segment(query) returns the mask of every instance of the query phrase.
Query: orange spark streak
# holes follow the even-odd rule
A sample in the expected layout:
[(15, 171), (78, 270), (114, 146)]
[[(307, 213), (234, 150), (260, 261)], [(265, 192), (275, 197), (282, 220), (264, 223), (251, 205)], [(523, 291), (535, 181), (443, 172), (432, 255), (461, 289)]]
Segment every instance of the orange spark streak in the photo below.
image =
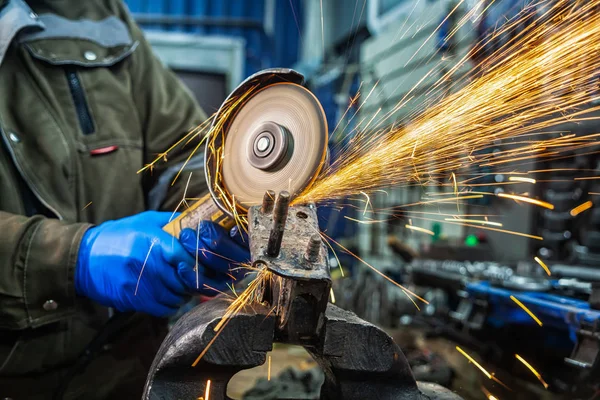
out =
[(517, 354), (515, 354), (515, 357), (529, 369), (537, 378), (543, 385), (546, 389), (550, 386), (544, 381), (542, 377), (527, 361)]
[(344, 218), (357, 223), (362, 224), (368, 225), (372, 224), (381, 223), (387, 222), (387, 220), (372, 220), (364, 221), (356, 219), (346, 216), (344, 216)]
[(411, 301), (417, 309), (419, 311), (421, 310), (419, 306), (417, 304), (407, 292), (403, 289), (401, 289), (404, 293)]
[(491, 374), (468, 354), (458, 346), (456, 346), (456, 349), (465, 357), (472, 363), (481, 371), (485, 374), (488, 379), (492, 379), (492, 374)]
[(504, 225), (501, 223), (483, 220), (466, 219), (456, 218), (445, 218), (444, 221), (461, 222), (471, 223), (484, 225), (488, 225), (501, 227)]
[(481, 389), (484, 394), (485, 394), (488, 399), (489, 400), (499, 400), (498, 398), (494, 396), (491, 392), (484, 387), (482, 385)]
[(554, 205), (550, 203), (540, 200), (534, 199), (529, 197), (511, 194), (503, 193), (498, 193), (497, 195), (498, 197), (512, 199), (517, 201), (521, 201), (525, 202), (552, 210), (554, 209)]
[(89, 202), (89, 203), (85, 205), (83, 209), (80, 211), (82, 211), (88, 208), (92, 203), (92, 201)]
[(342, 250), (351, 255), (364, 264), (376, 273), (396, 286), (404, 290), (409, 293), (413, 296), (421, 301), (426, 304), (429, 304), (429, 302), (395, 281), (371, 265), (354, 253), (327, 235), (323, 234), (324, 235), (342, 249)]
[(334, 292), (332, 287), (330, 290), (330, 295), (332, 304), (335, 304), (336, 300), (335, 302), (335, 297)]
[(205, 396), (205, 400), (209, 400), (210, 393), (211, 381), (212, 380), (207, 380), (206, 385)]
[(543, 240), (543, 237), (519, 232), (502, 229), (495, 228), (484, 226), (480, 226), (476, 225), (468, 224), (455, 223), (450, 221), (445, 221), (445, 223), (461, 225), (462, 226), (479, 228), (481, 229), (494, 231), (504, 233), (525, 237), (538, 240)]
[(529, 183), (534, 184), (536, 183), (536, 179), (524, 177), (511, 176), (507, 179), (509, 179), (509, 181), (518, 182)]
[(420, 227), (412, 225), (407, 224), (406, 223), (405, 228), (420, 232), (425, 233), (432, 236), (434, 235), (434, 232), (430, 230)]
[(520, 301), (515, 297), (511, 295), (510, 298), (518, 305), (528, 314), (529, 314), (532, 319), (537, 322), (539, 326), (542, 326), (543, 325), (541, 320), (534, 314)]
[(271, 379), (271, 360), (272, 358), (270, 354), (268, 357), (268, 367), (267, 376), (269, 382)]
[(588, 209), (592, 208), (593, 204), (591, 201), (587, 201), (574, 208), (570, 211), (570, 215), (574, 217), (578, 215), (584, 211), (588, 210)]
[(324, 241), (330, 249), (332, 252), (337, 262), (338, 267), (339, 266), (342, 278), (343, 277), (345, 277), (344, 271), (340, 261), (337, 255), (337, 254), (325, 236), (325, 235), (320, 232), (318, 232), (320, 236), (324, 239)]
[[(589, 115), (600, 109), (600, 105), (589, 105), (590, 100), (598, 97), (595, 76), (595, 53), (588, 50), (600, 43), (600, 13), (592, 11), (600, 4), (600, 0), (578, 1), (576, 7), (569, 6), (569, 0), (540, 0), (539, 4), (549, 4), (540, 19), (512, 37), (507, 46), (499, 49), (478, 66), (484, 72), (479, 78), (466, 75), (453, 82), (452, 90), (442, 89), (444, 96), (432, 93), (436, 101), (425, 102), (427, 106), (394, 123), (396, 114), (381, 112), (373, 122), (374, 130), (360, 135), (354, 141), (314, 184), (297, 197), (293, 203), (315, 202), (356, 194), (360, 191), (369, 192), (385, 186), (409, 186), (422, 183), (437, 184), (446, 181), (451, 172), (477, 168), (484, 165), (497, 165), (518, 160), (527, 161), (542, 158), (556, 158), (570, 149), (581, 149), (600, 145), (596, 138), (578, 137), (572, 134), (556, 136), (556, 129), (549, 133), (547, 129), (565, 122), (576, 123), (600, 118)], [(525, 12), (507, 22), (512, 28), (533, 17)], [(379, 129), (381, 113), (383, 119), (388, 118), (392, 129)], [(366, 121), (380, 108), (372, 107), (360, 117)], [(492, 152), (498, 142), (507, 146), (509, 141), (515, 145)], [(549, 208), (548, 204), (522, 199), (530, 203)], [(470, 54), (456, 65), (457, 70), (469, 58)], [(402, 106), (402, 101), (394, 109)]]
[(536, 256), (535, 258), (534, 256), (534, 260), (544, 269), (548, 276), (551, 276), (551, 272), (547, 266), (540, 258)]

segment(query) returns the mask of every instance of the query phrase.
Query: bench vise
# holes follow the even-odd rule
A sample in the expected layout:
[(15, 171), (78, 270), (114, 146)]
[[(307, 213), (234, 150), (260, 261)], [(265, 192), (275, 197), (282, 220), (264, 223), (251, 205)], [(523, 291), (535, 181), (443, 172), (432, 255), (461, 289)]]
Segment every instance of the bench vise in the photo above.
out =
[(147, 379), (143, 399), (149, 400), (168, 399), (197, 399), (203, 396), (210, 380), (210, 400), (228, 399), (226, 392), (229, 380), (239, 371), (263, 365), (274, 341), (303, 346), (323, 369), (325, 376), (320, 399), (375, 399), (379, 400), (420, 399), (459, 400), (458, 396), (442, 387), (431, 383), (417, 383), (402, 351), (389, 335), (375, 326), (328, 302), (331, 288), (327, 248), (319, 235), (316, 208), (313, 204), (290, 206), (290, 194), (281, 191), (275, 202), (275, 193), (268, 190), (261, 205), (250, 207), (248, 215), (248, 228), (252, 266), (263, 278), (254, 285), (253, 301), (229, 316), (220, 329), (215, 329), (233, 302), (223, 294), (208, 302), (201, 304), (179, 319), (165, 339), (156, 355)]

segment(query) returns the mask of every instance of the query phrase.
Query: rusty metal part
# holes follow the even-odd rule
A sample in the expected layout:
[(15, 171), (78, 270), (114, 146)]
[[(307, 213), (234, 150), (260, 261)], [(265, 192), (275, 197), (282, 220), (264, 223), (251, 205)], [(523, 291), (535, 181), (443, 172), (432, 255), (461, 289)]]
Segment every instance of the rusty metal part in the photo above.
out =
[[(273, 213), (263, 213), (259, 207), (251, 207), (249, 213), (249, 236), (252, 261), (255, 266), (265, 265), (267, 269), (282, 279), (276, 279), (267, 292), (267, 302), (277, 307), (278, 327), (275, 339), (288, 343), (305, 345), (315, 343), (322, 328), (324, 311), (327, 304), (331, 284), (327, 254), (324, 243), (320, 243), (321, 248), (320, 255), (313, 263), (304, 257), (307, 239), (319, 231), (315, 205), (288, 207), (289, 197), (285, 191), (279, 194)], [(276, 246), (276, 240), (280, 240), (277, 253), (273, 255), (270, 251), (271, 246)], [(276, 238), (272, 239), (275, 231)]]
[(272, 190), (268, 190), (263, 197), (263, 201), (261, 211), (264, 213), (268, 213), (272, 212), (274, 204), (275, 198), (275, 192)]
[(309, 240), (306, 252), (305, 257), (308, 262), (313, 263), (318, 261), (321, 250), (322, 244), (321, 236), (317, 234), (313, 234)]
[[(318, 363), (325, 373), (325, 381), (321, 389), (321, 399), (340, 399), (389, 400), (404, 399), (427, 400), (460, 400), (458, 396), (439, 386), (429, 384), (417, 385), (404, 354), (392, 338), (383, 331), (353, 314), (327, 302), (331, 286), (327, 250), (319, 235), (316, 209), (313, 204), (289, 207), (280, 192), (277, 204), (272, 210), (264, 205), (251, 207), (248, 214), (251, 257), (254, 268), (267, 268), (272, 278), (261, 280), (257, 292), (263, 302), (250, 305), (228, 319), (221, 331), (215, 333), (215, 328), (231, 303), (222, 296), (214, 300), (200, 305), (179, 320), (163, 343), (156, 356), (145, 387), (143, 399), (197, 398), (205, 392), (207, 381), (211, 381), (210, 399), (215, 400), (227, 399), (226, 391), (229, 380), (239, 371), (262, 365), (274, 342), (302, 345)], [(272, 231), (277, 222), (277, 213), (285, 214), (280, 208), (285, 206), (287, 213), (278, 253), (273, 257), (268, 250)], [(204, 351), (203, 357), (197, 362), (198, 355)]]
[(284, 191), (280, 193), (276, 200), (273, 212), (273, 222), (269, 237), (267, 250), (267, 254), (272, 257), (278, 257), (284, 233), (290, 199), (289, 193)]

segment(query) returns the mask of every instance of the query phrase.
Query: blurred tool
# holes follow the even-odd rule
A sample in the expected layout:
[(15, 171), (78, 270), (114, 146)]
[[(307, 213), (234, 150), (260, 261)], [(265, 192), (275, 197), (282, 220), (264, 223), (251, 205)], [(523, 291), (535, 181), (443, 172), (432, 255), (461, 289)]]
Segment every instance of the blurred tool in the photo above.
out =
[(230, 94), (214, 117), (205, 148), (205, 176), (211, 192), (199, 200), (163, 229), (177, 237), (184, 228), (196, 228), (201, 220), (211, 220), (229, 229), (235, 224), (235, 215), (245, 215), (249, 206), (259, 204), (265, 191), (269, 189), (289, 191), (293, 197), (301, 192), (316, 179), (326, 159), (328, 130), (324, 111), (315, 96), (307, 89), (302, 86), (304, 79), (302, 75), (291, 69), (278, 68), (263, 70), (249, 77)]

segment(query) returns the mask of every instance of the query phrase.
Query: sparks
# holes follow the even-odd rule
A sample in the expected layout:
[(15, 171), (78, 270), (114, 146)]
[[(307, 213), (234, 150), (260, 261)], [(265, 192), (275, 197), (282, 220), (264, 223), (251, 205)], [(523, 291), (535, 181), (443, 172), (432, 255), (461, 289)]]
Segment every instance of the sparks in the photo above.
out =
[(417, 303), (412, 298), (404, 289), (401, 289), (404, 293), (411, 301), (413, 304), (417, 309), (419, 311), (421, 310)]
[(368, 194), (362, 191), (360, 193), (364, 195), (365, 196), (367, 200), (366, 199), (365, 207), (363, 213), (363, 217), (366, 214), (368, 207), (371, 203), (370, 198)]
[(335, 304), (336, 300), (335, 302), (335, 297), (334, 292), (332, 287), (330, 290), (331, 303)]
[(504, 225), (501, 223), (484, 220), (469, 219), (455, 218), (445, 218), (444, 221), (456, 222), (460, 222), (476, 224), (487, 225), (501, 227)]
[(540, 319), (532, 312), (520, 301), (515, 297), (511, 295), (510, 298), (518, 305), (540, 326), (542, 326), (543, 325)]
[(83, 209), (80, 211), (82, 211), (88, 208), (92, 203), (92, 201), (89, 202), (89, 203), (85, 205)]
[(515, 176), (511, 176), (507, 179), (510, 181), (515, 182), (529, 183), (534, 184), (536, 183), (536, 179), (532, 178), (522, 177)]
[(425, 233), (432, 236), (434, 235), (434, 232), (430, 230), (420, 227), (412, 225), (407, 224), (406, 223), (405, 228), (420, 232)]
[(574, 217), (587, 210), (591, 208), (592, 208), (593, 204), (592, 201), (587, 201), (574, 208), (570, 211), (570, 215)]
[(271, 379), (271, 362), (272, 358), (270, 354), (268, 357), (268, 365), (267, 378), (269, 382)]
[(209, 400), (210, 393), (211, 381), (212, 380), (207, 380), (206, 384), (205, 395), (205, 400)]
[(533, 373), (546, 389), (550, 386), (544, 381), (542, 377), (527, 361), (517, 354), (515, 354), (515, 357), (523, 364)]
[(535, 258), (534, 256), (534, 260), (544, 269), (548, 276), (551, 276), (551, 272), (549, 268), (547, 266), (540, 258), (536, 256)]
[(476, 361), (468, 354), (458, 346), (456, 346), (456, 349), (465, 357), (479, 369), (488, 379), (492, 379), (493, 376), (482, 366)]
[(154, 238), (151, 243), (150, 247), (146, 256), (139, 274), (134, 293), (134, 295), (137, 295), (138, 290), (140, 281), (147, 262), (147, 261), (154, 246), (158, 241), (158, 239)]
[(528, 203), (542, 207), (552, 210), (554, 209), (554, 205), (544, 201), (535, 199), (528, 197), (519, 195), (503, 193), (498, 193), (497, 195), (498, 197), (511, 199), (516, 201), (520, 201)]
[(265, 268), (257, 269), (257, 276), (249, 283), (247, 287), (230, 305), (221, 319), (216, 325), (214, 329), (215, 334), (207, 345), (193, 362), (192, 367), (196, 366), (208, 351), (214, 342), (226, 326), (233, 316), (240, 312), (245, 307), (257, 301), (257, 295), (258, 289), (264, 286), (266, 282), (270, 282), (273, 278), (272, 273)]
[[(599, 104), (586, 107), (591, 99), (597, 97), (596, 83), (590, 77), (596, 74), (593, 48), (600, 42), (600, 14), (591, 11), (600, 4), (600, 0), (577, 1), (577, 8), (569, 6), (569, 0), (540, 0), (540, 4), (548, 4), (548, 9), (537, 23), (530, 24), (477, 66), (484, 73), (476, 79), (466, 75), (453, 81), (451, 91), (445, 84), (470, 58), (475, 49), (463, 57), (435, 83), (427, 94), (436, 98), (436, 102), (425, 102), (428, 106), (410, 113), (388, 129), (377, 128), (385, 120), (390, 126), (408, 99), (413, 96), (413, 88), (388, 112), (380, 112), (370, 129), (355, 138), (353, 145), (342, 149), (342, 153), (313, 185), (295, 199), (295, 203), (317, 202), (372, 191), (381, 187), (444, 183), (453, 171), (475, 170), (479, 167), (557, 158), (563, 152), (599, 146), (594, 136), (556, 135), (547, 132), (548, 128), (567, 121), (574, 123), (597, 118), (590, 114), (600, 109)], [(507, 23), (512, 26), (532, 17), (529, 8)], [(551, 204), (526, 197), (513, 199), (552, 209)], [(366, 120), (379, 111), (379, 105), (363, 110), (362, 119)], [(510, 139), (511, 145), (501, 143)]]
[(349, 254), (368, 267), (374, 272), (382, 277), (391, 283), (407, 292), (414, 297), (426, 304), (429, 304), (429, 302), (415, 293), (411, 291), (383, 273), (360, 257), (330, 237), (323, 233), (321, 234), (334, 243), (344, 251)]
[(486, 396), (488, 400), (499, 400), (498, 398), (494, 396), (491, 392), (484, 387), (482, 385), (481, 389), (482, 391)]

